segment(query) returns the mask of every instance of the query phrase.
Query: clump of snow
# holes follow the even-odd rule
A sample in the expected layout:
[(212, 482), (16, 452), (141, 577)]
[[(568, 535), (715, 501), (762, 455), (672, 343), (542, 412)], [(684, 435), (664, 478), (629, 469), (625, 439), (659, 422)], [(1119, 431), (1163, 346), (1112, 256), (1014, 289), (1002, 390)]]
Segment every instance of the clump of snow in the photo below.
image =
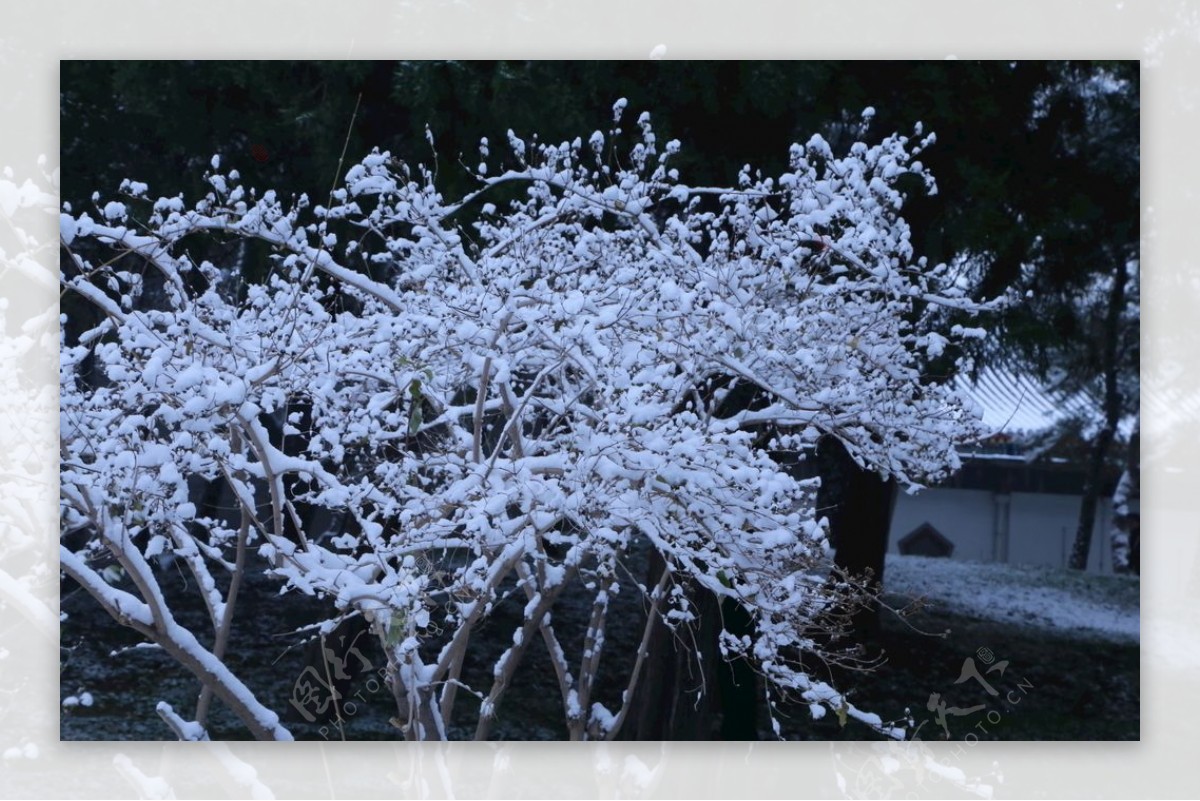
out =
[(195, 721), (189, 721), (184, 719), (175, 712), (170, 704), (165, 702), (159, 702), (156, 707), (158, 714), (170, 723), (173, 729), (180, 738), (185, 741), (199, 741), (208, 739), (207, 733), (202, 725)]
[(75, 218), (68, 214), (64, 213), (60, 215), (60, 234), (63, 244), (69, 247), (72, 243), (78, 230)]

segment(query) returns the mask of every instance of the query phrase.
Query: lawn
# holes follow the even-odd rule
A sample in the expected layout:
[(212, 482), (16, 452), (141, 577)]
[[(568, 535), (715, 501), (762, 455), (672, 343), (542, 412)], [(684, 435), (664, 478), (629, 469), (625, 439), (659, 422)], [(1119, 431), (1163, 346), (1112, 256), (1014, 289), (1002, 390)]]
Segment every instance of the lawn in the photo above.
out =
[[(1103, 576), (1049, 568), (976, 563), (919, 557), (890, 556), (885, 570), (886, 602), (894, 608), (911, 610), (906, 616), (884, 612), (881, 635), (870, 647), (887, 661), (874, 672), (836, 675), (856, 706), (879, 713), (885, 720), (902, 718), (908, 708), (920, 739), (1041, 740), (1138, 740), (1140, 728), (1139, 578)], [(799, 719), (790, 735), (802, 739), (862, 739), (864, 733), (852, 723), (843, 728), (831, 717), (814, 723)], [(963, 674), (970, 659), (979, 678)], [(944, 728), (937, 717), (941, 703)], [(939, 694), (930, 710), (932, 694)], [(997, 693), (991, 696), (983, 682)]]

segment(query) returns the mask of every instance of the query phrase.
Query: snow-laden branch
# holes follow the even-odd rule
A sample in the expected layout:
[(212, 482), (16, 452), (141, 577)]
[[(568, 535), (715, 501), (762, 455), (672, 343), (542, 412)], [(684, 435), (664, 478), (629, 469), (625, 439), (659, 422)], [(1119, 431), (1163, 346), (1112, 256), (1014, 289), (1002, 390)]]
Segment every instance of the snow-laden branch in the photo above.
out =
[[(984, 432), (954, 388), (922, 376), (923, 360), (976, 330), (916, 331), (925, 304), (977, 311), (942, 269), (913, 256), (898, 180), (908, 174), (934, 187), (907, 136), (892, 136), (837, 157), (819, 136), (792, 148), (789, 169), (773, 179), (742, 175), (736, 187), (688, 187), (670, 165), (678, 142), (659, 154), (647, 115), (624, 169), (603, 158), (603, 136), (529, 149), (513, 137), (517, 165), (491, 176), (481, 167), (477, 192), (445, 202), (429, 173), (415, 175), (386, 153), (373, 152), (350, 170), (328, 209), (244, 189), (235, 172), (207, 176), (214, 190), (188, 209), (180, 197), (107, 203), (98, 222), (86, 214), (62, 216), (66, 326), (61, 354), (63, 525), (92, 533), (87, 547), (64, 551), (64, 568), (120, 619), (202, 671), (218, 696), (251, 707), (236, 680), (174, 624), (146, 560), (168, 552), (183, 558), (204, 592), (218, 636), (227, 632), (234, 593), (214, 593), (215, 575), (249, 569), (249, 552), (290, 588), (329, 599), (331, 615), (359, 611), (379, 638), (406, 737), (444, 737), (452, 724), (458, 688), (480, 701), (477, 735), (486, 737), (498, 704), (535, 635), (548, 645), (571, 736), (615, 736), (629, 710), (609, 714), (593, 695), (602, 660), (609, 589), (639, 542), (649, 540), (670, 568), (646, 601), (651, 621), (684, 624), (698, 614), (690, 594), (708, 591), (747, 610), (754, 633), (722, 646), (755, 664), (773, 689), (855, 717), (842, 696), (814, 681), (794, 655), (815, 650), (829, 590), (817, 580), (826, 548), (810, 481), (797, 480), (772, 457), (785, 450), (803, 457), (822, 435), (838, 437), (859, 463), (914, 487), (958, 468), (955, 446)], [(500, 605), (524, 596), (524, 616), (486, 688), (462, 680), (473, 630)], [(192, 256), (215, 234), (269, 244), (273, 253), (241, 295), (227, 288), (228, 270)], [(579, 655), (546, 616), (565, 593), (586, 592), (591, 613)], [(91, 554), (106, 548), (127, 561), (141, 598), (116, 591), (86, 565)], [(196, 484), (225, 485), (238, 503), (236, 520), (196, 505)], [(312, 509), (346, 521), (331, 532), (309, 529)], [(628, 667), (631, 696), (646, 658), (644, 642)], [(515, 186), (524, 192), (501, 209), (491, 202)], [(278, 734), (254, 706), (256, 733)]]
[[(119, 622), (138, 631), (157, 644), (190, 671), (206, 686), (211, 686), (214, 692), (247, 726), (257, 739), (292, 740), (291, 734), (280, 722), (279, 716), (258, 701), (251, 690), (232, 673), (227, 666), (201, 645), (191, 632), (179, 624), (168, 612), (157, 619), (150, 606), (129, 593), (114, 588), (66, 547), (60, 549), (60, 564), (65, 573), (81, 585), (109, 613)], [(132, 566), (134, 570), (148, 569), (148, 565), (139, 562), (131, 548), (120, 552), (122, 564)]]

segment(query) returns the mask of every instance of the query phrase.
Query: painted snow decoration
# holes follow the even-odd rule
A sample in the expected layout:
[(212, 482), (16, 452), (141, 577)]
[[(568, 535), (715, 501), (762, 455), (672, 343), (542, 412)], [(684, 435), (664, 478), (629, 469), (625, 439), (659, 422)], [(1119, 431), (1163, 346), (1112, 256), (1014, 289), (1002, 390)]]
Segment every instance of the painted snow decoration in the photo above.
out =
[[(458, 200), (443, 199), (430, 172), (376, 151), (351, 168), (328, 208), (247, 191), (212, 159), (211, 192), (187, 211), (181, 198), (133, 201), (144, 226), (113, 227), (128, 211), (111, 201), (100, 221), (63, 214), (64, 286), (96, 309), (98, 323), (63, 342), (61, 363), (62, 507), (64, 529), (91, 535), (78, 552), (62, 546), (62, 567), (110, 611), (204, 677), (258, 737), (289, 738), (279, 719), (167, 610), (148, 558), (170, 551), (193, 573), (219, 633), (229, 601), (214, 578), (244, 557), (298, 590), (330, 599), (330, 615), (362, 614), (380, 638), (405, 737), (442, 738), (456, 698), (480, 704), (478, 736), (486, 736), (500, 697), (532, 641), (550, 647), (571, 738), (612, 738), (630, 710), (608, 710), (591, 696), (610, 593), (642, 592), (651, 617), (675, 624), (695, 618), (695, 592), (710, 592), (741, 604), (755, 621), (752, 635), (722, 637), (722, 650), (756, 663), (772, 699), (785, 694), (896, 737), (902, 733), (852, 705), (798, 663), (800, 651), (820, 652), (818, 615), (834, 596), (818, 579), (827, 545), (814, 505), (815, 480), (797, 480), (774, 459), (783, 451), (802, 455), (824, 433), (838, 437), (857, 461), (914, 487), (958, 468), (955, 446), (985, 433), (954, 387), (923, 380), (921, 361), (977, 329), (923, 330), (913, 305), (977, 309), (947, 277), (913, 254), (896, 180), (913, 175), (932, 190), (933, 178), (911, 158), (928, 142), (895, 135), (837, 157), (819, 135), (791, 149), (789, 171), (771, 180), (744, 173), (736, 189), (690, 188), (671, 165), (678, 141), (659, 153), (648, 114), (637, 118), (638, 140), (617, 160), (622, 100), (613, 105), (614, 130), (554, 146), (507, 132), (509, 150), (497, 166), (483, 140), (476, 190)], [(456, 692), (473, 633), (516, 580), (525, 618), (494, 667), (495, 684)], [(226, 290), (228, 270), (190, 257), (186, 244), (206, 235), (262, 241), (275, 254), (266, 278), (237, 295)], [(569, 665), (549, 614), (567, 593), (589, 592), (594, 611), (583, 662)], [(649, 541), (670, 567), (655, 587), (630, 586), (623, 566), (637, 540)], [(224, 481), (242, 506), (233, 520), (196, 506), (188, 481)], [(285, 532), (316, 506), (351, 521), (338, 536)], [(102, 549), (113, 552), (138, 591), (120, 590), (98, 575), (87, 559)], [(203, 722), (170, 719), (190, 739), (202, 739)], [(636, 677), (642, 661), (615, 669)], [(152, 297), (143, 272), (157, 270)], [(744, 388), (752, 402), (730, 402)]]

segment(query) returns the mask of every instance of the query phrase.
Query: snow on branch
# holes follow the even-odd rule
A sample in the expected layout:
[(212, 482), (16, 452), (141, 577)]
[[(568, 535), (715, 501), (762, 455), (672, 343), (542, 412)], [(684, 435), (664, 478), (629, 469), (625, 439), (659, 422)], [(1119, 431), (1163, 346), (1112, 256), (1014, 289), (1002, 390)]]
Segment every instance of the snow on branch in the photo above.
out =
[[(477, 191), (445, 201), (431, 175), (375, 150), (350, 169), (328, 208), (245, 189), (233, 173), (208, 175), (213, 190), (188, 209), (180, 197), (104, 206), (101, 220), (64, 214), (62, 397), (62, 512), (65, 530), (90, 532), (82, 549), (63, 548), (63, 568), (120, 619), (216, 677), (218, 696), (240, 698), (239, 682), (172, 620), (147, 560), (166, 553), (183, 556), (199, 582), (218, 632), (230, 614), (212, 576), (248, 568), (230, 554), (249, 543), (266, 569), (290, 588), (328, 599), (331, 614), (362, 613), (384, 649), (401, 731), (413, 738), (445, 737), (459, 686), (480, 700), (477, 732), (483, 737), (531, 639), (539, 633), (550, 650), (570, 735), (613, 737), (628, 712), (609, 713), (590, 696), (601, 660), (608, 601), (638, 542), (649, 541), (670, 568), (647, 601), (649, 613), (674, 626), (695, 618), (691, 592), (709, 592), (743, 606), (755, 623), (753, 635), (722, 642), (727, 655), (751, 659), (773, 689), (895, 734), (806, 673), (797, 654), (821, 651), (815, 633), (832, 596), (818, 575), (827, 550), (810, 480), (796, 479), (775, 460), (781, 451), (804, 456), (823, 434), (838, 437), (859, 463), (914, 487), (957, 469), (956, 445), (985, 433), (953, 386), (925, 381), (921, 365), (930, 341), (947, 344), (979, 332), (915, 330), (925, 303), (969, 312), (983, 308), (913, 253), (898, 180), (907, 175), (935, 186), (913, 154), (924, 145), (897, 134), (837, 157), (819, 136), (791, 149), (789, 170), (773, 179), (742, 175), (738, 187), (688, 187), (670, 165), (677, 141), (658, 154), (648, 115), (624, 167), (600, 157), (604, 136), (555, 145), (519, 142), (519, 165), (507, 170), (476, 169)], [(487, 687), (466, 687), (460, 675), (478, 623), (503, 602), (524, 596), (525, 617)], [(200, 258), (216, 237), (264, 242), (272, 252), (238, 292), (229, 289), (229, 269)], [(591, 611), (583, 654), (569, 653), (547, 615), (562, 596), (581, 591)], [(111, 587), (87, 562), (105, 549), (128, 563), (141, 597)], [(235, 520), (196, 505), (196, 484), (226, 484), (239, 506)], [(346, 521), (334, 532), (305, 530), (315, 508)], [(260, 734), (286, 735), (255, 710)], [(630, 694), (645, 660), (640, 650), (631, 666)]]

